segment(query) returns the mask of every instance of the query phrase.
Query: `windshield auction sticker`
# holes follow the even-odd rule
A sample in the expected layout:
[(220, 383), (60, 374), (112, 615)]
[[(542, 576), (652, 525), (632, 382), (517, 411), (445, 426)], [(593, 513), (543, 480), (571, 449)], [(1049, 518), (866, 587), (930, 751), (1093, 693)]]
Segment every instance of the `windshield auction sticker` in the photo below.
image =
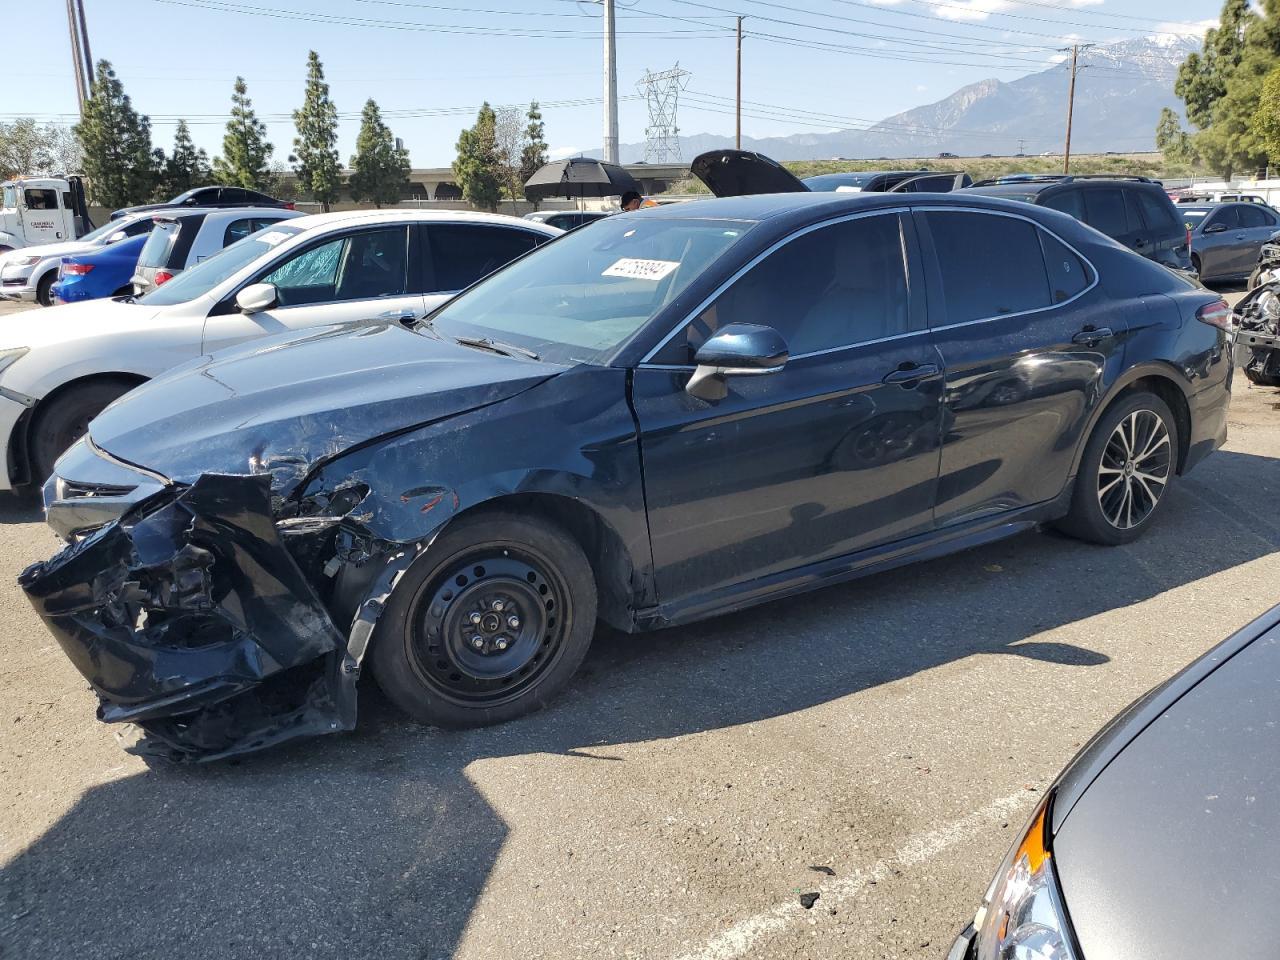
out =
[(601, 275), (611, 277), (620, 277), (658, 281), (667, 276), (679, 266), (679, 262), (673, 261), (627, 258), (621, 258), (603, 271)]
[(259, 235), (254, 238), (271, 246), (276, 245), (289, 237), (289, 234), (277, 231), (270, 231)]

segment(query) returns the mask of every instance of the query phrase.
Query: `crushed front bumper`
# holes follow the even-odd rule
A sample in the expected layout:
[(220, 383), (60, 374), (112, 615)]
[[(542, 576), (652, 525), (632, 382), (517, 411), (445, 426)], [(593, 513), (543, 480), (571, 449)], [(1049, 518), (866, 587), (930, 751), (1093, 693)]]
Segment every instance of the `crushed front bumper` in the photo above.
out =
[[(355, 682), (360, 663), (294, 559), (272, 520), (270, 476), (204, 475), (188, 488), (167, 487), (44, 562), (33, 564), (18, 581), (62, 648), (98, 695), (100, 720), (136, 723), (146, 735), (133, 750), (176, 760), (207, 760), (256, 749), (296, 737), (354, 728), (356, 711)], [(359, 635), (358, 654), (362, 655), (372, 622)]]

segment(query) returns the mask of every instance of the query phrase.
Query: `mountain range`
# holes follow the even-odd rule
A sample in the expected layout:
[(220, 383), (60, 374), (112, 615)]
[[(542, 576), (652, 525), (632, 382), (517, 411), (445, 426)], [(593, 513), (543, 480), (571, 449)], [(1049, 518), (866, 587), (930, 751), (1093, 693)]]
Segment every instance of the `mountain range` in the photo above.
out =
[[(1062, 152), (1070, 67), (1063, 63), (1010, 81), (987, 79), (966, 85), (940, 101), (898, 113), (868, 127), (755, 139), (743, 136), (743, 147), (780, 160), (796, 160), (930, 157), (944, 152), (966, 155)], [(1093, 47), (1082, 53), (1076, 89), (1072, 150), (1081, 153), (1153, 151), (1154, 131), (1162, 107), (1169, 107), (1182, 116), (1182, 104), (1173, 92), (1173, 77), (1187, 55), (1201, 46), (1198, 38), (1164, 34)], [(705, 150), (734, 146), (733, 137), (711, 134), (680, 136), (682, 159), (687, 161)], [(621, 144), (622, 163), (644, 161), (644, 143)]]

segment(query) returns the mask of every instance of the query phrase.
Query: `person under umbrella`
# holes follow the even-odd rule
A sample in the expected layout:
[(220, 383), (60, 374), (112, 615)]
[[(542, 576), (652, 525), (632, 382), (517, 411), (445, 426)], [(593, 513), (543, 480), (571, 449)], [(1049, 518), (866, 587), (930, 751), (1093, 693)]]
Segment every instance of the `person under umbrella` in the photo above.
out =
[(622, 194), (620, 201), (622, 212), (629, 212), (640, 209), (643, 202), (641, 194), (635, 191), (627, 191)]

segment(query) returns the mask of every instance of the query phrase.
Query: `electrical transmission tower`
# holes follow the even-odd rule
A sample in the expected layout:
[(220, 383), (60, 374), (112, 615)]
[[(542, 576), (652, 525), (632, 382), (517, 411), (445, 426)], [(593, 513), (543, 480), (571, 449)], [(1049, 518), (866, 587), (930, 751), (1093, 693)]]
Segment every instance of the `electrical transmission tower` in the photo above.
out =
[(691, 72), (680, 68), (678, 62), (673, 68), (655, 73), (647, 69), (637, 85), (638, 92), (645, 97), (649, 120), (646, 128), (645, 163), (678, 163), (682, 160), (677, 115), (680, 94), (687, 86)]

